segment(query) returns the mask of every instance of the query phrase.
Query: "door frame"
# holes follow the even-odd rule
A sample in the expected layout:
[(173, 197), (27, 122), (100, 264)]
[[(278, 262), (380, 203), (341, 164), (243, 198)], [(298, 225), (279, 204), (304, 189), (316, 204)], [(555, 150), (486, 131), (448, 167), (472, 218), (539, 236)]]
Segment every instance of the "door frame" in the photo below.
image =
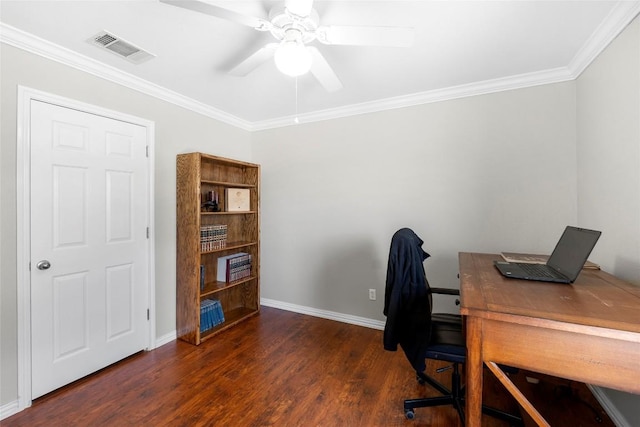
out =
[(30, 88), (18, 85), (17, 112), (17, 156), (16, 169), (17, 225), (17, 339), (18, 411), (31, 406), (32, 401), (31, 374), (31, 287), (30, 264), (31, 243), (30, 215), (31, 164), (30, 157), (31, 101), (40, 101), (66, 108), (138, 125), (147, 128), (148, 166), (148, 195), (147, 206), (149, 231), (147, 245), (149, 263), (148, 268), (148, 277), (147, 302), (149, 310), (148, 335), (146, 349), (150, 350), (156, 347), (155, 286), (154, 191), (154, 157), (155, 123), (152, 121)]

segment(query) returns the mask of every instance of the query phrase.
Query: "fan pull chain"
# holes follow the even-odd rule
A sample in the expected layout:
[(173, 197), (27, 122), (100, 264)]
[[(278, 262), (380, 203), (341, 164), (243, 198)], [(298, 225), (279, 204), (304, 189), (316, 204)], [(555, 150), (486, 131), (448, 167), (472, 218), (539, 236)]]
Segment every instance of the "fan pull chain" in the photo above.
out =
[(295, 115), (294, 122), (297, 124), (299, 124), (298, 113), (298, 78), (296, 75), (295, 80)]

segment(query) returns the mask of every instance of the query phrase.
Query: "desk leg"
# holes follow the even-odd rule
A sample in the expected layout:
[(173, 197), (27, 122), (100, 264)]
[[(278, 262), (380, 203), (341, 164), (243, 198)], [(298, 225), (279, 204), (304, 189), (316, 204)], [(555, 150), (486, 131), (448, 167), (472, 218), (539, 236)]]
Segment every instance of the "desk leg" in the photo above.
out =
[(469, 315), (466, 319), (466, 343), (467, 347), (466, 370), (466, 427), (481, 427), (482, 394), (483, 380), (482, 343), (482, 320)]

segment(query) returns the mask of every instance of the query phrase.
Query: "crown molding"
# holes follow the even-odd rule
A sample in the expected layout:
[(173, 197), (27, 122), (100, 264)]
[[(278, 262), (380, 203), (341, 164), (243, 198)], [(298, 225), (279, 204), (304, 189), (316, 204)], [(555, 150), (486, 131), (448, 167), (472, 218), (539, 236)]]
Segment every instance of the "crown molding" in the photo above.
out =
[(571, 80), (575, 78), (568, 68), (559, 68), (551, 70), (524, 74), (451, 87), (368, 102), (350, 105), (343, 107), (325, 110), (294, 116), (289, 116), (266, 121), (255, 122), (252, 127), (252, 131), (264, 130), (282, 127), (352, 116), (420, 105), (479, 95), (566, 81)]
[(568, 67), (575, 78), (579, 77), (582, 73), (597, 57), (631, 22), (640, 12), (640, 1), (619, 1), (612, 9), (609, 14), (574, 57)]
[(249, 131), (253, 125), (247, 121), (165, 88), (73, 51), (55, 44), (14, 27), (0, 23), (0, 42), (2, 42), (93, 75), (184, 108), (233, 126)]
[(318, 111), (302, 115), (281, 117), (269, 120), (250, 122), (122, 71), (118, 69), (82, 55), (10, 26), (0, 23), (0, 41), (102, 78), (247, 131), (257, 131), (365, 114), (498, 92), (572, 80), (576, 79), (588, 66), (640, 12), (640, 1), (619, 1), (612, 9), (608, 16), (579, 51), (568, 66), (564, 67), (434, 90)]

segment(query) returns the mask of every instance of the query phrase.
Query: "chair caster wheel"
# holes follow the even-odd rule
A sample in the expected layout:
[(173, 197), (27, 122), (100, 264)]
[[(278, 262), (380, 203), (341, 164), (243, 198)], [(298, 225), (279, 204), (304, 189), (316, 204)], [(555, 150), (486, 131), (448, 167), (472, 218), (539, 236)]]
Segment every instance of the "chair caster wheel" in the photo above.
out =
[(411, 420), (413, 420), (415, 418), (415, 414), (413, 410), (409, 409), (410, 410), (405, 410), (405, 415), (406, 419)]

